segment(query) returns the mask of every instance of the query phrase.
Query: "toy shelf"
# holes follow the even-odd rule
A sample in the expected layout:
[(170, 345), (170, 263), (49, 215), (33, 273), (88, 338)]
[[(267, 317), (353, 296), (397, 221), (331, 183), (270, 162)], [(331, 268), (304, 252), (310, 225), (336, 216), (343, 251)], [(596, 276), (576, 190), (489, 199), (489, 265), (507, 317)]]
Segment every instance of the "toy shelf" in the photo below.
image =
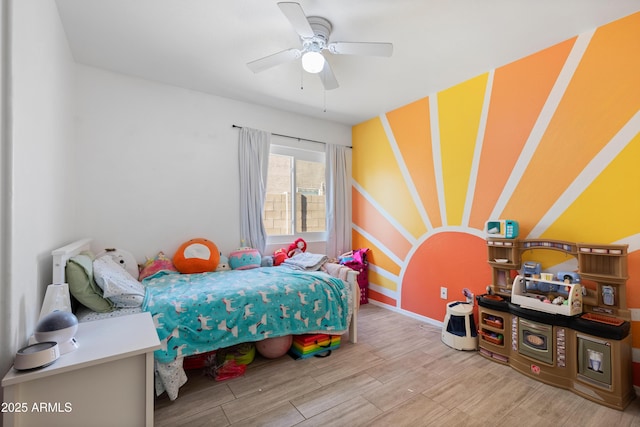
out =
[(517, 269), (520, 268), (520, 254), (518, 241), (510, 239), (491, 238), (487, 239), (488, 255), (488, 263), (494, 267), (499, 268)]
[(508, 357), (509, 351), (508, 345), (511, 341), (511, 314), (479, 306), (478, 310), (479, 318), (479, 351), (482, 356), (504, 364), (510, 362)]
[(545, 249), (555, 250), (559, 251), (564, 252), (571, 255), (577, 255), (577, 245), (573, 243), (565, 241), (558, 240), (544, 239), (528, 239), (522, 242), (522, 250)]
[(612, 245), (579, 243), (577, 247), (578, 265), (578, 273), (582, 279), (595, 283), (595, 289), (588, 289), (588, 296), (583, 299), (585, 311), (620, 317), (630, 321), (630, 313), (627, 308), (626, 293), (626, 282), (628, 278), (627, 265), (627, 255), (628, 245)]
[(627, 274), (627, 245), (592, 245), (578, 244), (578, 257), (579, 273), (581, 276), (594, 281), (604, 281), (620, 283), (624, 283), (628, 279)]
[(521, 264), (519, 241), (514, 239), (496, 238), (487, 238), (488, 263), (492, 268), (493, 281), (492, 284), (493, 292), (500, 295), (506, 296), (510, 296), (512, 283), (511, 271), (519, 269)]

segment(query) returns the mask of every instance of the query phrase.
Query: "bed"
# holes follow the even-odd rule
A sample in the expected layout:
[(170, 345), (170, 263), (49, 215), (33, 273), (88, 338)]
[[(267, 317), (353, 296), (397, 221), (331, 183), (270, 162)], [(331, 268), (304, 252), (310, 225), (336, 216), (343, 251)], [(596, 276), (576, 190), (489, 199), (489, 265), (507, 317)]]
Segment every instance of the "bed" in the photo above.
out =
[[(333, 266), (325, 271), (304, 271), (283, 267), (271, 267), (193, 274), (161, 271), (143, 280), (144, 296), (140, 307), (119, 308), (103, 313), (93, 312), (81, 306), (76, 315), (81, 322), (147, 311), (151, 313), (162, 347), (154, 353), (156, 369), (156, 394), (166, 391), (171, 401), (177, 398), (179, 389), (187, 380), (183, 367), (184, 357), (200, 354), (241, 343), (258, 341), (272, 337), (310, 333), (348, 334), (350, 342), (357, 343), (357, 311), (359, 303), (359, 289), (356, 281), (357, 271)], [(53, 251), (53, 283), (67, 283), (66, 268), (69, 260), (84, 252), (91, 251), (91, 239), (82, 239)]]

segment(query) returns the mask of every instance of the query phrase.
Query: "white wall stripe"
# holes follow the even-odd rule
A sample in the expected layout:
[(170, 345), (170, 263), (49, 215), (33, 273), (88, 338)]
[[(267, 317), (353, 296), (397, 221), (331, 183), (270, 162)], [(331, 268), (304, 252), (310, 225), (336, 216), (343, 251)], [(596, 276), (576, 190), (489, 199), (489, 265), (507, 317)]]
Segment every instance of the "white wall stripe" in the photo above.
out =
[(391, 298), (395, 299), (399, 301), (398, 294), (399, 296), (399, 292), (390, 290), (387, 288), (377, 285), (374, 283), (370, 282), (369, 285), (369, 289)]
[(429, 97), (430, 121), (431, 128), (432, 150), (436, 188), (441, 218), (443, 225), (447, 226), (446, 203), (443, 180), (442, 163), (440, 141), (439, 119), (437, 98), (437, 94), (434, 94)]
[(396, 255), (382, 242), (376, 238), (368, 232), (360, 227), (352, 223), (352, 229), (356, 231), (362, 235), (368, 240), (375, 245), (381, 250), (382, 250), (384, 254), (390, 258), (397, 264), (402, 268), (404, 265), (404, 260), (401, 259)]
[(626, 237), (616, 242), (613, 243), (616, 244), (625, 244), (629, 245), (628, 252), (633, 252), (637, 250), (640, 250), (640, 233), (634, 235)]
[(473, 159), (469, 179), (464, 210), (461, 225), (468, 226), (474, 199), (480, 160), (485, 135), (487, 120), (490, 103), (495, 70), (491, 70), (489, 73), (484, 96), (483, 104), (475, 146)]
[(525, 171), (527, 166), (536, 150), (570, 82), (595, 31), (595, 30), (579, 35), (548, 97), (520, 155), (491, 214), (490, 218), (500, 218), (505, 207), (509, 199), (510, 199)]
[(416, 238), (407, 230), (391, 215), (361, 186), (356, 182), (352, 178), (352, 185), (382, 216), (393, 225), (396, 230), (414, 246), (416, 242)]
[(627, 145), (631, 139), (635, 137), (640, 131), (640, 110), (625, 124), (611, 140), (587, 165), (540, 220), (536, 226), (532, 229), (528, 237), (539, 236), (561, 216), (570, 206), (593, 182), (599, 175), (619, 154)]
[[(372, 271), (379, 275), (396, 283), (397, 287), (399, 287), (399, 276), (394, 274), (383, 268), (377, 265), (373, 264), (370, 263), (368, 267), (370, 272), (371, 271)], [(399, 267), (403, 268), (403, 264)]]
[(394, 135), (386, 115), (384, 114), (379, 117), (381, 121), (397, 163), (400, 169), (403, 178), (413, 201), (418, 210), (424, 224), (426, 225), (427, 229), (431, 229), (432, 225), (421, 199), (409, 172)]

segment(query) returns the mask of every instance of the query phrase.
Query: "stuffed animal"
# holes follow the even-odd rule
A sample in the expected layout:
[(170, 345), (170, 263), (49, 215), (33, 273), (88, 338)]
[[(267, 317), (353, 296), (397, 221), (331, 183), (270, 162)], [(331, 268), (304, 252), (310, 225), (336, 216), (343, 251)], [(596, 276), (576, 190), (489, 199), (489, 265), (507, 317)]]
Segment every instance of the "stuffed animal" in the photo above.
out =
[(301, 253), (306, 251), (307, 247), (306, 241), (302, 238), (298, 238), (288, 247), (287, 252), (287, 256), (290, 258), (297, 254)]
[(107, 248), (96, 256), (96, 259), (100, 258), (104, 256), (110, 256), (114, 261), (128, 272), (134, 279), (138, 280), (139, 272), (138, 265), (134, 256), (129, 252), (122, 249), (112, 248)]
[(273, 266), (277, 266), (283, 263), (285, 259), (287, 259), (288, 258), (286, 250), (283, 248), (276, 250), (273, 255)]
[(176, 268), (180, 273), (187, 274), (200, 273), (213, 271), (217, 268), (219, 261), (220, 253), (216, 245), (212, 242), (203, 238), (195, 238), (183, 243), (178, 249), (174, 255), (173, 262)]
[(256, 268), (261, 266), (261, 256), (260, 252), (256, 249), (248, 247), (241, 247), (230, 253), (229, 258), (229, 262), (232, 270), (240, 270)]
[(225, 255), (220, 254), (220, 259), (217, 267), (215, 271), (226, 271), (231, 270), (231, 268), (228, 257), (224, 256)]

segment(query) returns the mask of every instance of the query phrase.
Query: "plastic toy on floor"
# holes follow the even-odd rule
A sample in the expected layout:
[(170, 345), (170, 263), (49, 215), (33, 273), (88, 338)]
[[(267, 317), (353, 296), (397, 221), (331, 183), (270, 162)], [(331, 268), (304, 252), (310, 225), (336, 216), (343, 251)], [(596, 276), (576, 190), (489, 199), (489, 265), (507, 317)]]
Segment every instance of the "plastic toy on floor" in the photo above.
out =
[(442, 331), (441, 339), (443, 343), (457, 350), (476, 350), (478, 343), (478, 335), (473, 313), (474, 309), (474, 295), (470, 290), (465, 288), (462, 293), (466, 297), (466, 301), (460, 301), (448, 303)]

